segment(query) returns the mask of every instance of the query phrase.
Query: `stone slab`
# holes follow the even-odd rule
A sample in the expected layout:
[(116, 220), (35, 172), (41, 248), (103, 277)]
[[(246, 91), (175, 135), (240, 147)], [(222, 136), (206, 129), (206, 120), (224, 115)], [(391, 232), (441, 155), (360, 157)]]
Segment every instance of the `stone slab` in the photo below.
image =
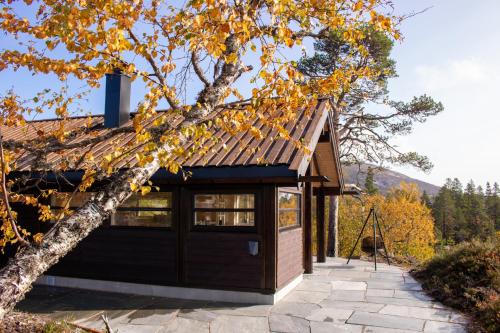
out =
[(395, 316), (377, 313), (358, 312), (354, 312), (354, 314), (348, 319), (347, 323), (351, 324), (364, 325), (376, 326), (380, 327), (402, 329), (407, 330), (422, 331), (424, 326), (425, 321), (421, 319), (413, 318), (409, 317)]
[(366, 282), (345, 281), (332, 281), (331, 283), (333, 291), (338, 290), (363, 291), (366, 290), (367, 286)]
[(294, 289), (297, 290), (307, 291), (322, 292), (330, 292), (332, 288), (331, 284), (325, 281), (325, 282), (313, 280), (304, 280)]
[(317, 304), (308, 303), (292, 302), (288, 302), (282, 301), (272, 307), (271, 312), (272, 313), (280, 314), (304, 318), (308, 316), (315, 310), (320, 309), (320, 306)]
[(315, 292), (295, 290), (296, 291), (293, 291), (283, 299), (283, 301), (294, 302), (311, 303), (315, 304), (319, 303), (327, 298), (330, 294), (331, 293), (321, 292)]
[(444, 333), (466, 333), (467, 331), (465, 327), (465, 326), (458, 324), (433, 321), (427, 321), (425, 324), (424, 332), (435, 333), (435, 332)]
[(158, 333), (209, 333), (209, 323), (207, 322), (178, 317), (171, 321), (168, 326), (164, 326)]
[(341, 309), (337, 308), (323, 308), (313, 311), (309, 316), (305, 318), (310, 321), (318, 321), (329, 322), (333, 323), (344, 324), (349, 317), (350, 317), (354, 310)]
[(304, 319), (291, 316), (277, 314), (273, 314), (269, 316), (269, 326), (272, 332), (293, 333), (310, 333), (310, 328), (309, 321)]
[(431, 308), (417, 307), (394, 305), (387, 305), (378, 313), (400, 316), (423, 319), (448, 322), (450, 317), (450, 311), (439, 309)]
[(370, 289), (387, 289), (404, 290), (408, 290), (421, 291), (422, 289), (419, 283), (407, 283), (390, 281), (372, 280), (368, 280), (367, 283), (367, 287)]
[(365, 291), (340, 290), (334, 290), (327, 299), (330, 300), (353, 301), (364, 301), (365, 299)]
[(271, 309), (273, 305), (237, 305), (230, 303), (214, 303), (208, 305), (205, 310), (212, 312), (216, 314), (224, 314), (228, 315), (258, 317), (256, 316), (267, 317)]
[(434, 305), (430, 302), (422, 301), (418, 300), (414, 300), (402, 298), (388, 297), (379, 297), (367, 296), (366, 298), (368, 302), (382, 304), (400, 305), (405, 306), (429, 307), (431, 307)]
[(162, 326), (154, 325), (140, 325), (124, 324), (120, 324), (122, 325), (116, 325), (111, 327), (120, 333), (158, 333), (162, 328)]
[(419, 291), (396, 290), (395, 289), (394, 297), (399, 298), (404, 298), (417, 300), (426, 301), (430, 301), (433, 299), (424, 293)]
[(210, 333), (231, 333), (235, 332), (242, 333), (252, 333), (269, 332), (268, 318), (262, 317), (234, 316), (225, 315), (221, 315), (216, 318), (210, 325)]
[(367, 289), (366, 294), (366, 296), (385, 297), (393, 297), (394, 295), (394, 290), (390, 289)]
[(310, 327), (311, 325), (311, 333), (361, 333), (363, 328), (362, 326), (358, 325), (354, 325), (344, 324), (344, 325), (325, 322), (311, 322)]
[(318, 304), (322, 307), (327, 308), (325, 307), (353, 310), (357, 310), (365, 312), (377, 312), (381, 310), (384, 306), (384, 304), (371, 303), (367, 302), (352, 302), (342, 301), (330, 300), (326, 300)]
[(363, 333), (415, 333), (415, 331), (411, 330), (396, 329), (383, 327), (369, 326), (365, 326)]

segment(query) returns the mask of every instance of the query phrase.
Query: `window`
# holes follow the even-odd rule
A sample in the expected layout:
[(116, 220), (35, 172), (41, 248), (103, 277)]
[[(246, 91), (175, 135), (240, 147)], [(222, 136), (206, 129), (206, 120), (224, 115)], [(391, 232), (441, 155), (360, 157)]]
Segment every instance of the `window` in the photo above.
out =
[(255, 225), (255, 194), (194, 194), (194, 226), (217, 226), (251, 227)]
[(145, 195), (134, 194), (122, 204), (111, 218), (111, 226), (127, 226), (150, 227), (159, 227), (168, 228), (172, 226), (172, 192), (151, 192)]
[[(111, 217), (111, 226), (130, 226), (153, 227), (171, 227), (172, 223), (172, 192), (151, 192), (145, 195), (134, 194), (121, 205)], [(51, 196), (51, 205), (54, 215), (58, 217), (67, 201), (72, 195), (72, 193), (66, 192), (60, 192)], [(75, 192), (68, 206), (71, 210), (80, 207), (87, 202), (94, 193), (80, 192)]]
[(278, 213), (279, 227), (282, 228), (297, 226), (300, 226), (301, 222), (300, 223), (301, 212), (300, 193), (295, 193), (280, 191), (279, 194), (279, 206)]
[(91, 192), (74, 192), (76, 193), (68, 192), (58, 192), (51, 195), (50, 198), (50, 205), (52, 209), (52, 213), (56, 220), (62, 219), (66, 215), (61, 215), (63, 208), (66, 204), (68, 208), (71, 211), (84, 205), (91, 197), (95, 193)]

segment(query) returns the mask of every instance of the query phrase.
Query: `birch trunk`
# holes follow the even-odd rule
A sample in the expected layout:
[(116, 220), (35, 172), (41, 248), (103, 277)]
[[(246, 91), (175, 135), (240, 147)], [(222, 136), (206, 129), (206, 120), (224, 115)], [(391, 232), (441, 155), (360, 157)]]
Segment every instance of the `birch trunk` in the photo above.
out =
[(329, 257), (336, 257), (339, 255), (338, 252), (338, 204), (339, 204), (338, 200), (338, 196), (330, 196), (329, 205), (328, 231), (327, 255)]
[(132, 169), (120, 176), (117, 181), (113, 182), (73, 214), (56, 225), (46, 236), (40, 246), (32, 244), (21, 248), (18, 252), (0, 272), (0, 320), (18, 303), (31, 288), (32, 284), (47, 270), (62, 258), (93, 230), (100, 226), (105, 219), (109, 217), (112, 212), (131, 195), (130, 182), (132, 181), (138, 184), (144, 184), (159, 168), (159, 163), (155, 161), (146, 167)]

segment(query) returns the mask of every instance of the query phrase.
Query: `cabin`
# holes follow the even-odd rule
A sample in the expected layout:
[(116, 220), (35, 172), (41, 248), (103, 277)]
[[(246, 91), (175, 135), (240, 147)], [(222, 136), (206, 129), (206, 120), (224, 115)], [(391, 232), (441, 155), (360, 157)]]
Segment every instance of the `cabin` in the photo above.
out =
[[(246, 303), (273, 304), (301, 281), (303, 274), (312, 272), (312, 218), (313, 200), (316, 200), (317, 213), (318, 261), (325, 261), (325, 196), (341, 194), (343, 185), (338, 149), (327, 100), (320, 100), (312, 110), (298, 110), (297, 120), (286, 125), (293, 138), (303, 139), (311, 152), (299, 149), (290, 141), (276, 138), (276, 133), (257, 120), (255, 125), (264, 135), (264, 139), (257, 139), (249, 133), (242, 133), (236, 138), (221, 131), (216, 133), (218, 141), (207, 154), (192, 156), (183, 163), (183, 170), (191, 174), (188, 178), (162, 170), (158, 171), (151, 180), (160, 189), (144, 195), (134, 194), (103, 225), (93, 232), (39, 280), (41, 284), (169, 297)], [(91, 116), (93, 129), (104, 132), (114, 127), (132, 125), (129, 105), (130, 82), (116, 73), (107, 76), (105, 115)], [(47, 130), (57, 126), (58, 120), (31, 121), (26, 127), (2, 128), (6, 140), (36, 139), (38, 130)], [(19, 158), (15, 174), (34, 175), (29, 154)], [(23, 223), (43, 229), (37, 222), (37, 212), (24, 209), (18, 215)], [(104, 156), (114, 147), (105, 141), (93, 147), (96, 158)], [(84, 203), (91, 193), (76, 193), (71, 202), (71, 207), (75, 208)], [(71, 118), (68, 123), (68, 129), (79, 129), (89, 118)], [(75, 170), (63, 173), (69, 181), (82, 179), (82, 171)], [(62, 204), (59, 196), (53, 196), (48, 199), (55, 210)], [(132, 139), (133, 134), (123, 132), (118, 139), (124, 143)], [(48, 157), (54, 164), (65, 157), (51, 152)], [(68, 185), (60, 184), (69, 192), (73, 189)], [(247, 149), (240, 150), (242, 142)]]

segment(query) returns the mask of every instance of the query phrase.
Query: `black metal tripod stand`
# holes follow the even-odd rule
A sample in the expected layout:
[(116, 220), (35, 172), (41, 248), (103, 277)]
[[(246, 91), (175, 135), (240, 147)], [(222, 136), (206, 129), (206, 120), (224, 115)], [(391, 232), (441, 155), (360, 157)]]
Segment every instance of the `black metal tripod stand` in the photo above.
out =
[(366, 218), (363, 226), (359, 234), (355, 244), (351, 251), (347, 262), (348, 265), (354, 252), (367, 224), (371, 216), (373, 223), (373, 230), (374, 252), (374, 260), (375, 270), (377, 270), (377, 229), (380, 236), (384, 250), (386, 259), (388, 264), (390, 265), (390, 261), (383, 237), (379, 222), (379, 219), (376, 213), (375, 209), (376, 208), (372, 206), (367, 217)]

